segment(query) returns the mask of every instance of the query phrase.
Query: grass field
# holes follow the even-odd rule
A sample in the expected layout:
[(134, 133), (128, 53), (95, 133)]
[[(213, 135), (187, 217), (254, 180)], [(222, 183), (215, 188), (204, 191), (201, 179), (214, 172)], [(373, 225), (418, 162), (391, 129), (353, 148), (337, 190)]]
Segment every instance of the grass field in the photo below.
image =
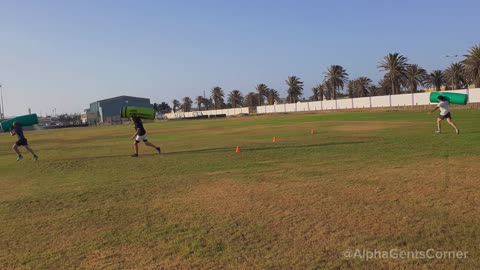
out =
[[(155, 155), (153, 150), (140, 146), (140, 158), (130, 158), (132, 125), (26, 132), (32, 147), (38, 151), (41, 160), (35, 163), (29, 154), (19, 163), (10, 149), (15, 139), (3, 133), (0, 138), (0, 269), (330, 269), (476, 269), (480, 263), (479, 251), (480, 233), (480, 110), (461, 110), (452, 113), (462, 132), (457, 136), (451, 127), (445, 125), (443, 134), (435, 135), (435, 115), (412, 112), (297, 114), (235, 118), (231, 119), (151, 123), (145, 125), (151, 142), (161, 145), (165, 154)], [(357, 249), (419, 251), (430, 249), (467, 252), (467, 259), (376, 259), (346, 258), (343, 253)], [(237, 145), (241, 147), (241, 154), (234, 153)], [(271, 143), (275, 135), (279, 142)]]

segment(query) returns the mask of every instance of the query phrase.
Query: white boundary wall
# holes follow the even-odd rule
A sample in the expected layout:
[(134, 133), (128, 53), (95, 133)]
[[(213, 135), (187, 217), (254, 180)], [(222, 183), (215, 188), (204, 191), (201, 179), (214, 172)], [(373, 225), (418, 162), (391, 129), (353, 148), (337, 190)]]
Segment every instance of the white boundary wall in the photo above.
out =
[[(294, 112), (328, 110), (345, 109), (368, 108), (390, 107), (403, 106), (430, 105), (436, 103), (429, 103), (430, 92), (424, 92), (426, 93), (404, 94), (394, 95), (378, 96), (332, 100), (319, 101), (313, 102), (301, 102), (288, 104), (266, 105), (257, 107), (257, 113), (264, 114), (271, 113)], [(468, 103), (480, 102), (480, 88), (476, 88), (474, 89), (469, 89), (445, 91), (441, 92), (447, 92), (467, 94), (469, 95)]]
[(206, 115), (208, 116), (213, 115), (224, 114), (228, 116), (232, 116), (242, 114), (248, 114), (249, 112), (249, 108), (247, 107), (245, 108), (235, 108), (227, 109), (211, 110), (205, 111), (183, 112), (179, 112), (166, 114), (163, 116), (169, 119), (180, 119), (190, 117), (204, 116)]

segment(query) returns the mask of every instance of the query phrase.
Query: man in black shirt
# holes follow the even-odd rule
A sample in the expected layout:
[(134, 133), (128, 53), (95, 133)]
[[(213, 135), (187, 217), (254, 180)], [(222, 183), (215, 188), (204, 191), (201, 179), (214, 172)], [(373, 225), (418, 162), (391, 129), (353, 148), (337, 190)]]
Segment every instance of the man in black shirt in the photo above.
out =
[(20, 146), (24, 146), (33, 156), (35, 161), (37, 161), (38, 157), (30, 147), (29, 148), (28, 142), (25, 136), (24, 135), (23, 130), (18, 122), (13, 122), (12, 126), (10, 129), (10, 133), (13, 137), (14, 136), (16, 135), (18, 139), (16, 143), (14, 144), (12, 148), (17, 154), (17, 161), (21, 161), (23, 158), (18, 148)]
[(133, 114), (131, 118), (135, 126), (135, 134), (131, 138), (135, 140), (134, 143), (134, 149), (135, 153), (131, 156), (134, 157), (138, 157), (138, 143), (142, 141), (143, 141), (146, 146), (152, 147), (156, 149), (158, 154), (162, 153), (161, 152), (161, 149), (148, 141), (146, 131), (143, 125), (141, 118), (135, 116)]

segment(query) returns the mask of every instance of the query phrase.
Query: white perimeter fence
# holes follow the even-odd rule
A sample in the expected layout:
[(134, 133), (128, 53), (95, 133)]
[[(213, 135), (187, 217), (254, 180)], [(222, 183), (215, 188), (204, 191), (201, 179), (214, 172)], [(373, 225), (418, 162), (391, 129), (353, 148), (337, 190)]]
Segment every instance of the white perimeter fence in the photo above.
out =
[(225, 114), (227, 116), (232, 116), (242, 114), (248, 114), (249, 112), (249, 108), (247, 107), (245, 108), (235, 108), (227, 109), (211, 110), (205, 111), (183, 112), (179, 112), (166, 114), (163, 116), (169, 119), (178, 119), (196, 117), (204, 116), (217, 115)]
[[(371, 108), (405, 106), (426, 105), (435, 104), (430, 102), (430, 92), (423, 93), (391, 95), (367, 97), (330, 100), (311, 102), (303, 102), (284, 104), (256, 106), (257, 113), (264, 114), (272, 113), (295, 112), (309, 111), (328, 110)], [(203, 111), (185, 112), (170, 113), (162, 116), (168, 119), (178, 119), (205, 116), (225, 114), (227, 116), (231, 116), (249, 113), (249, 108), (232, 108), (230, 109), (224, 109)], [(446, 91), (441, 92), (461, 93), (469, 95), (468, 103), (480, 102), (480, 87), (473, 89), (469, 89)]]
[[(309, 111), (328, 110), (345, 109), (368, 108), (390, 107), (403, 106), (428, 105), (436, 103), (430, 103), (430, 95), (429, 91), (424, 93), (406, 94), (366, 97), (342, 99), (310, 102), (302, 102), (287, 104), (257, 106), (257, 113), (265, 114), (270, 113), (295, 112)], [(441, 92), (447, 92), (467, 94), (469, 95), (468, 103), (480, 102), (480, 88), (473, 89), (469, 89), (446, 91)]]

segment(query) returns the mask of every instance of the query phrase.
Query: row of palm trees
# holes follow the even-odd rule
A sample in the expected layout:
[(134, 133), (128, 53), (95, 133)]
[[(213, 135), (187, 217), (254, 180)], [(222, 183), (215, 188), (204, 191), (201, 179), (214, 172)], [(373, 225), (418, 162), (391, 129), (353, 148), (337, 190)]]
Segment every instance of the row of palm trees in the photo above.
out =
[[(410, 63), (408, 58), (398, 53), (393, 53), (386, 55), (377, 67), (381, 71), (386, 73), (376, 86), (370, 78), (364, 76), (349, 80), (347, 71), (341, 65), (331, 65), (324, 73), (323, 82), (312, 88), (312, 95), (309, 100), (318, 101), (336, 99), (340, 97), (360, 97), (406, 93), (417, 93), (419, 87), (426, 88), (432, 88), (439, 92), (442, 88), (449, 89), (455, 89), (468, 88), (472, 83), (475, 88), (480, 87), (480, 44), (471, 48), (463, 61), (453, 63), (445, 70), (434, 70), (429, 73), (419, 65)], [(295, 103), (299, 101), (304, 89), (304, 83), (298, 76), (289, 76), (285, 82), (287, 86), (287, 96), (283, 101), (280, 97), (279, 92), (263, 83), (256, 85), (255, 92), (250, 92), (245, 96), (238, 90), (232, 90), (226, 97), (223, 89), (217, 85), (210, 90), (210, 98), (199, 96), (195, 99), (198, 110), (262, 106), (266, 104), (270, 105), (280, 102)], [(193, 107), (193, 100), (188, 97), (184, 97), (181, 104), (178, 100), (173, 100), (173, 111), (183, 110), (185, 112), (191, 111)], [(342, 92), (347, 87), (347, 93)]]
[[(223, 89), (218, 86), (212, 87), (209, 98), (202, 96), (196, 96), (195, 102), (197, 105), (197, 110), (221, 109), (228, 108), (253, 107), (263, 105), (272, 105), (281, 100), (278, 91), (269, 87), (262, 83), (255, 86), (256, 92), (250, 92), (245, 96), (238, 90), (233, 90), (227, 95), (227, 99), (225, 103), (225, 94)], [(175, 112), (181, 110), (185, 112), (191, 111), (193, 107), (193, 100), (189, 97), (183, 97), (182, 103), (178, 100), (173, 100), (173, 106), (172, 110)]]

